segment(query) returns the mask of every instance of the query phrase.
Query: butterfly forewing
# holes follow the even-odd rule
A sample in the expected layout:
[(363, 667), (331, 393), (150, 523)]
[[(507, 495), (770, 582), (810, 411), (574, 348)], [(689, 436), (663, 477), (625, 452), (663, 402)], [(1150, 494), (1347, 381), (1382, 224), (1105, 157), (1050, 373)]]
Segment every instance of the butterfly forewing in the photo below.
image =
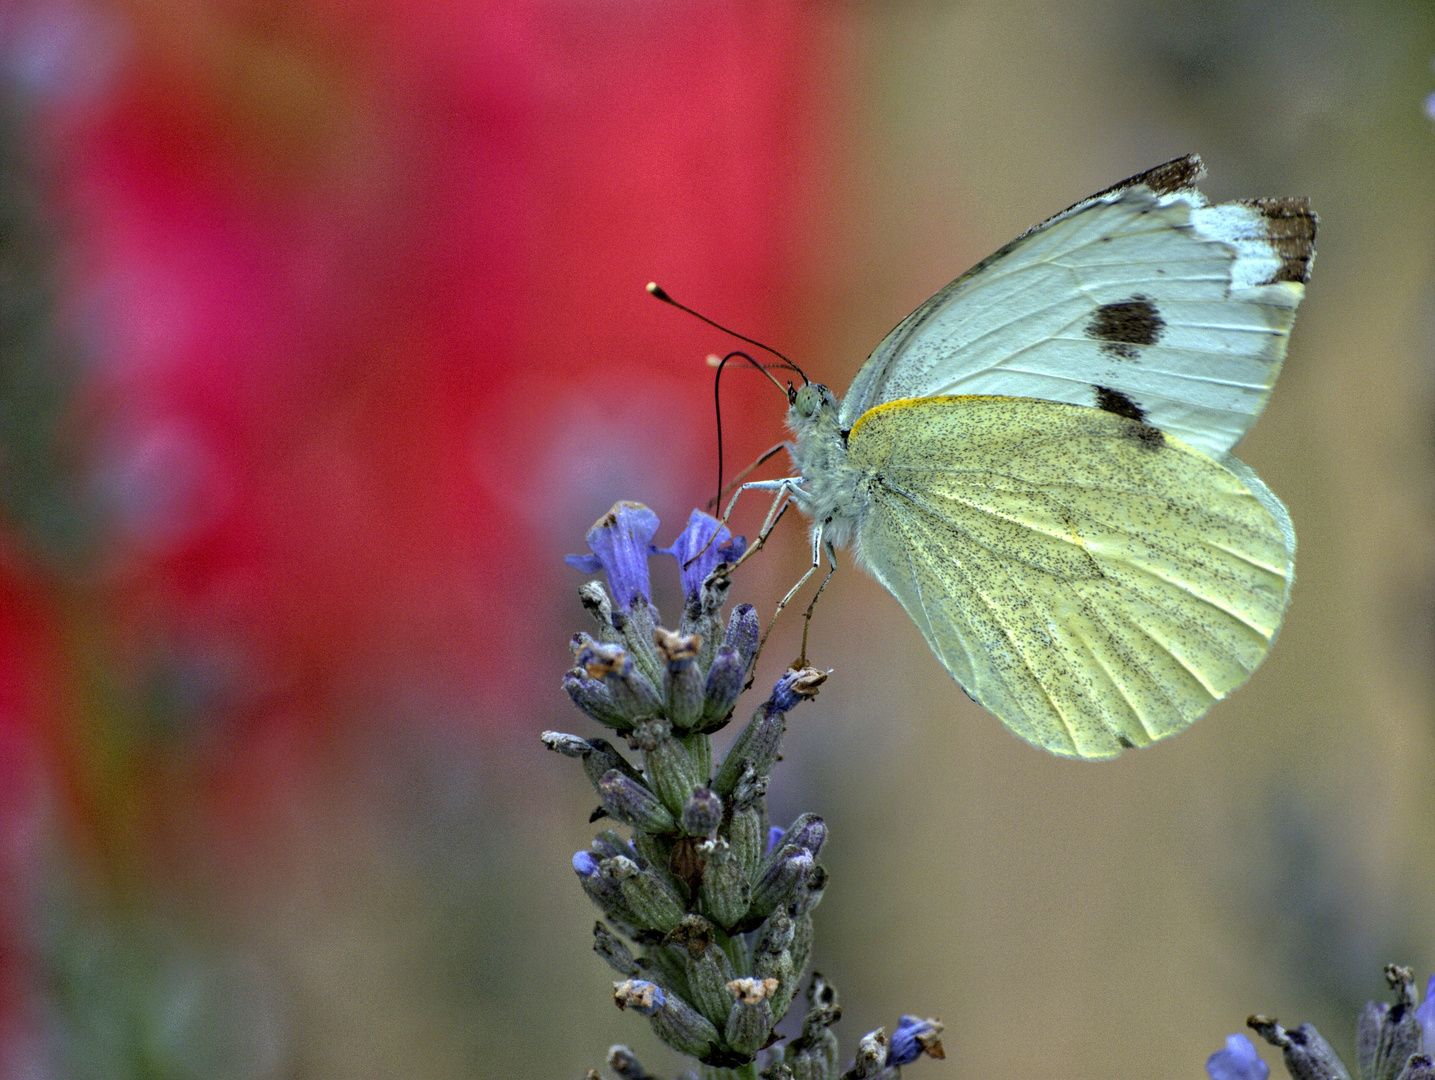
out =
[(1263, 409), (1280, 368), (1312, 255), (1316, 220), (1303, 199), (1280, 199), (1208, 206), (1192, 185), (1201, 174), (1199, 159), (1188, 157), (1163, 165), (1076, 205), (1032, 230), (936, 294), (889, 334), (863, 366), (842, 404), (841, 424), (848, 429), (871, 407), (894, 400), (956, 394), (1030, 397), (1100, 408), (1148, 422), (1216, 458), (1236, 443)]
[(1108, 757), (1182, 729), (1246, 679), (1266, 654), (1283, 615), (1293, 569), (1293, 537), (1283, 513), (1278, 517), (1238, 472), (1134, 418), (1052, 402), (991, 397), (944, 397), (891, 403), (866, 413), (849, 432), (850, 463), (868, 477), (869, 502), (857, 530), (858, 556), (910, 613), (936, 654), (966, 691), (1025, 739), (1059, 753), (1090, 758)]

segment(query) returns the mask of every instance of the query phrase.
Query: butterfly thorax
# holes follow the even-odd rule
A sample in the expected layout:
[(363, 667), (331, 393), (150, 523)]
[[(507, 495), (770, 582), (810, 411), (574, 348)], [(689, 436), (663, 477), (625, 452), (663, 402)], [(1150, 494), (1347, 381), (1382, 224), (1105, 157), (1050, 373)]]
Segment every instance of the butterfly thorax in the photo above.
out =
[(793, 462), (802, 479), (802, 487), (793, 496), (800, 509), (811, 518), (814, 535), (819, 528), (824, 538), (840, 546), (849, 546), (868, 500), (861, 489), (866, 479), (864, 472), (850, 461), (847, 449), (847, 433), (841, 430), (839, 419), (839, 402), (827, 387), (813, 383), (797, 391), (789, 411), (787, 422), (795, 437), (792, 453)]

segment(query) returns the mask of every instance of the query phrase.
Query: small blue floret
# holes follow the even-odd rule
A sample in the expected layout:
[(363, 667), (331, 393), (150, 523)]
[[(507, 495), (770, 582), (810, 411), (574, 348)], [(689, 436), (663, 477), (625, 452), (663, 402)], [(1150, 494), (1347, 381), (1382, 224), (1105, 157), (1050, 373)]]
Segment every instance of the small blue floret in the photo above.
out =
[(1270, 1069), (1258, 1055), (1252, 1042), (1243, 1034), (1233, 1034), (1227, 1037), (1225, 1048), (1211, 1055), (1206, 1062), (1206, 1068), (1211, 1080), (1267, 1080)]
[(1432, 974), (1427, 985), (1425, 1001), (1420, 1004), (1415, 1011), (1415, 1016), (1422, 1030), (1424, 1053), (1435, 1053), (1435, 974)]
[(942, 1028), (933, 1021), (910, 1015), (903, 1015), (891, 1037), (886, 1064), (890, 1067), (907, 1065), (917, 1060), (926, 1049), (924, 1040), (930, 1040), (941, 1033)]
[(607, 576), (613, 601), (621, 607), (627, 608), (637, 596), (648, 602), (651, 598), (647, 560), (656, 550), (651, 542), (659, 527), (658, 515), (644, 505), (633, 502), (619, 502), (590, 529), (586, 536), (592, 555), (569, 555), (565, 559), (568, 565), (588, 573), (604, 572)]
[(794, 688), (798, 680), (804, 673), (800, 671), (790, 669), (784, 673), (775, 686), (768, 703), (770, 709), (775, 712), (788, 712), (805, 699), (795, 692)]
[[(747, 540), (741, 536), (734, 538), (726, 526), (719, 527), (717, 520), (699, 509), (691, 512), (688, 522), (671, 547), (657, 551), (674, 556), (679, 564), (685, 596), (690, 601), (699, 595), (704, 581), (714, 568), (722, 562), (736, 562), (747, 550)], [(716, 531), (716, 538), (709, 542)]]
[(588, 850), (582, 850), (575, 853), (572, 859), (573, 868), (580, 877), (587, 878), (597, 875), (600, 871), (598, 859)]

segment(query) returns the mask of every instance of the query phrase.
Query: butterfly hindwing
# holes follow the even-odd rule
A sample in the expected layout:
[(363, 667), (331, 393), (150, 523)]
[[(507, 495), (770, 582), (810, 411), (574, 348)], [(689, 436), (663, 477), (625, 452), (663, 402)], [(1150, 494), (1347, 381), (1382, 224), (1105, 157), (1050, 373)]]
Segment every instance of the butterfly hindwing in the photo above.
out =
[(842, 404), (840, 423), (848, 429), (871, 407), (894, 400), (949, 395), (1028, 397), (1095, 407), (1147, 422), (1216, 458), (1231, 448), (1261, 412), (1277, 376), (1312, 258), (1316, 219), (1304, 199), (1271, 199), (1208, 206), (1193, 185), (1203, 172), (1198, 158), (1187, 157), (1160, 166), (1093, 196), (1034, 228), (933, 296), (884, 338), (857, 376)]
[(991, 397), (948, 397), (891, 403), (866, 413), (849, 433), (850, 463), (869, 479), (868, 502), (856, 534), (858, 557), (906, 608), (943, 664), (969, 694), (1025, 739), (1065, 756), (1113, 757), (1125, 746), (1146, 744), (1187, 726), (1246, 679), (1265, 656), (1282, 618), (1293, 572), (1293, 533), (1241, 474), (1137, 419), (1053, 402)]

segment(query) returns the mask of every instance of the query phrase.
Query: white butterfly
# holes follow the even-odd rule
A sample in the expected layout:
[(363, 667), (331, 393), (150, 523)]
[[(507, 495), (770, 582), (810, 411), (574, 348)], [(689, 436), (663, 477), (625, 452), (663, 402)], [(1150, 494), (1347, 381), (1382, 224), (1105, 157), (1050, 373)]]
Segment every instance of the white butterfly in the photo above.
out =
[(964, 689), (1023, 738), (1059, 754), (1102, 759), (1180, 730), (1245, 681), (1267, 653), (1288, 604), (1296, 540), (1287, 511), (1251, 470), (1228, 453), (1263, 409), (1280, 369), (1313, 254), (1316, 220), (1305, 199), (1266, 199), (1209, 206), (1194, 187), (1204, 168), (1190, 155), (1130, 178), (1050, 218), (968, 271), (913, 312), (880, 343), (840, 402), (818, 383), (789, 392), (797, 477), (748, 485), (782, 491), (811, 516), (814, 558), (842, 543), (902, 602), (943, 664)]

